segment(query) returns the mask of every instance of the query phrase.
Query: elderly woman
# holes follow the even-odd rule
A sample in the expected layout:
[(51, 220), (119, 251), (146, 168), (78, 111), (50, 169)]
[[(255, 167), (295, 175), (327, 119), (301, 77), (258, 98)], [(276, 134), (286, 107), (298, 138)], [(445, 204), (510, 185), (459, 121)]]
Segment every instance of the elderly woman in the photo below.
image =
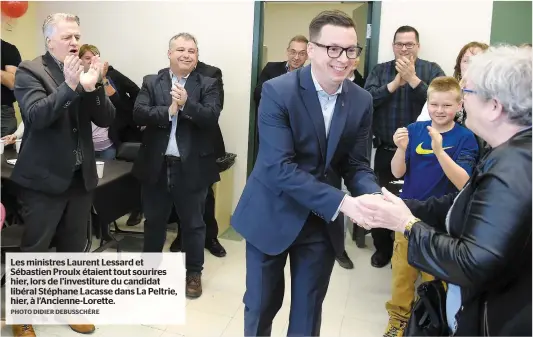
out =
[(532, 147), (531, 137), (532, 113), (532, 51), (518, 47), (502, 46), (493, 48), (472, 58), (463, 90), (465, 108), (468, 112), (466, 124), (473, 132), (488, 142), (492, 149), (481, 161), (467, 184), (461, 192), (422, 202), (411, 200), (403, 201), (385, 190), (383, 198), (370, 197), (361, 200), (359, 206), (366, 228), (387, 228), (404, 234), (409, 243), (408, 250), (409, 264), (447, 283), (446, 309), (447, 323), (452, 334), (474, 336), (516, 335), (520, 329), (525, 329), (531, 337), (532, 257), (531, 235), (532, 227)]

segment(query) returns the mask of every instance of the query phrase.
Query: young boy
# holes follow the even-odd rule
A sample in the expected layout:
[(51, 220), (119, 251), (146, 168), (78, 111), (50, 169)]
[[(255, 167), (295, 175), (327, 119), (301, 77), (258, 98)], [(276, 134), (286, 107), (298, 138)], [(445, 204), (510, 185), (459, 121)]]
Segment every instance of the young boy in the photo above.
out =
[[(467, 182), (476, 162), (478, 155), (478, 145), (474, 135), (471, 131), (454, 122), (455, 115), (461, 108), (462, 98), (461, 89), (456, 79), (452, 77), (438, 77), (433, 80), (428, 89), (428, 108), (431, 120), (416, 122), (405, 128), (398, 128), (393, 137), (397, 149), (391, 163), (391, 169), (394, 176), (398, 178), (404, 177), (404, 184), (400, 198), (409, 199), (425, 200), (432, 196), (439, 197), (461, 189)], [(394, 250), (392, 260), (393, 277), (392, 284), (392, 298), (386, 305), (389, 316), (389, 323), (384, 336), (391, 337), (403, 336), (403, 331), (410, 315), (411, 309), (415, 296), (415, 284), (419, 272), (408, 264), (407, 257), (407, 250), (408, 244), (403, 235), (399, 234), (395, 236)], [(432, 276), (422, 273), (422, 277), (424, 281), (432, 280)]]

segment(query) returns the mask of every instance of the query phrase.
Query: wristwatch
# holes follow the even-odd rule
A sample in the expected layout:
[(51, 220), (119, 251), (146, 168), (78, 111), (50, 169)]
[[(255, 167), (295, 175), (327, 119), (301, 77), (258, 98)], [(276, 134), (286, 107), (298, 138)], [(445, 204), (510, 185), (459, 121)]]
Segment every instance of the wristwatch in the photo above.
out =
[(404, 236), (406, 240), (408, 240), (411, 232), (412, 226), (416, 223), (421, 221), (421, 220), (415, 217), (416, 218), (411, 219), (407, 224), (404, 230)]

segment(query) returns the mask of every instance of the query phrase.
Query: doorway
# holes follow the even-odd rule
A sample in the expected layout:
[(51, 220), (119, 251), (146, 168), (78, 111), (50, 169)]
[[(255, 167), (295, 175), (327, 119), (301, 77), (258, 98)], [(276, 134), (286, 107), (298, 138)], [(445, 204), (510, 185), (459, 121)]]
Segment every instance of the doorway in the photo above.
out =
[(370, 70), (377, 64), (379, 33), (379, 22), (381, 11), (381, 3), (377, 1), (310, 2), (259, 1), (255, 3), (252, 65), (251, 96), (249, 126), (248, 159), (247, 174), (251, 174), (257, 155), (258, 148), (257, 135), (257, 113), (253, 94), (260, 73), (268, 61), (282, 61), (286, 59), (286, 50), (288, 41), (295, 35), (302, 35), (307, 36), (309, 23), (320, 11), (336, 9), (344, 11), (355, 20), (359, 43), (364, 48), (358, 70), (365, 78)]

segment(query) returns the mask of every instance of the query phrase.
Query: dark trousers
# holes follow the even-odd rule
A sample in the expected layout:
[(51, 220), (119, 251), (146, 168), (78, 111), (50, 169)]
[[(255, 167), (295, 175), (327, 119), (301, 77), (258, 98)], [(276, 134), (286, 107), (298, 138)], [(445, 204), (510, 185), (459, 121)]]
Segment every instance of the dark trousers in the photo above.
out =
[[(206, 245), (210, 244), (212, 240), (217, 239), (218, 235), (218, 225), (217, 221), (215, 217), (215, 200), (213, 188), (212, 186), (207, 189), (207, 195), (205, 201), (205, 207), (203, 217), (203, 219), (206, 225), (206, 230), (205, 243)], [(181, 223), (179, 217), (177, 217), (176, 221), (178, 225), (178, 234), (177, 239), (181, 241), (181, 234), (182, 232), (181, 227)]]
[(192, 191), (186, 189), (185, 184), (187, 177), (184, 176), (181, 161), (167, 159), (160, 172), (158, 181), (152, 185), (143, 184), (142, 189), (142, 195), (143, 209), (145, 216), (144, 252), (162, 252), (166, 237), (167, 224), (173, 204), (181, 220), (183, 233), (182, 240), (183, 250), (186, 254), (186, 268), (188, 273), (201, 273), (204, 262), (204, 247), (206, 228), (203, 218), (204, 208), (207, 189)]
[(0, 137), (4, 137), (4, 136), (13, 134), (17, 129), (17, 122), (13, 106), (1, 105), (0, 126)]
[[(391, 162), (396, 150), (386, 146), (382, 145), (376, 149), (374, 164), (374, 169), (381, 187), (386, 187), (391, 192), (396, 195), (399, 195), (399, 185), (390, 183), (399, 179), (394, 177), (391, 171)], [(376, 250), (382, 253), (392, 256), (393, 246), (393, 241), (394, 241), (391, 230), (378, 228), (371, 231), (372, 236)]]
[(47, 252), (51, 246), (55, 246), (57, 252), (83, 252), (86, 246), (90, 213), (92, 202), (92, 193), (85, 190), (81, 170), (75, 172), (71, 185), (67, 191), (59, 195), (51, 195), (23, 188), (19, 192), (20, 211), (24, 224), (24, 231), (20, 247), (22, 252)]
[(296, 240), (286, 251), (279, 255), (274, 256), (266, 255), (250, 244), (246, 242), (246, 292), (244, 296), (245, 311), (244, 316), (244, 336), (271, 336), (272, 322), (282, 305), (285, 289), (284, 268), (288, 257), (290, 257), (291, 283), (291, 305), (288, 332), (288, 336), (318, 336), (320, 332), (322, 309), (335, 259), (335, 254), (326, 229), (326, 224), (316, 216), (310, 216)]

